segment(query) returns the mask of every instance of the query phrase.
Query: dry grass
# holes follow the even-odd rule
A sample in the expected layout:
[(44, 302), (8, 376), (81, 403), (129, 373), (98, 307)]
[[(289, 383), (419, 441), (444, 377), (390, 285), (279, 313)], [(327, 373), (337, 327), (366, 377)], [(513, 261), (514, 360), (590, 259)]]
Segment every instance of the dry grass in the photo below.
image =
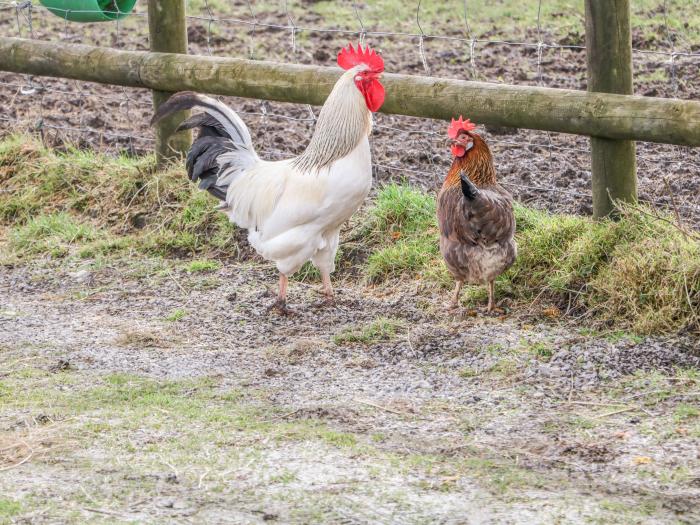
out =
[(172, 341), (168, 341), (162, 336), (164, 335), (148, 330), (127, 330), (115, 339), (115, 343), (121, 346), (139, 348), (165, 348), (173, 345)]
[[(77, 150), (60, 153), (44, 148), (34, 137), (14, 136), (0, 142), (0, 183), (5, 191), (0, 196), (0, 223), (14, 228), (8, 248), (20, 256), (31, 254), (26, 245), (35, 237), (34, 232), (39, 231), (48, 241), (33, 250), (65, 257), (70, 251), (65, 238), (76, 232), (92, 242), (81, 244), (80, 256), (87, 258), (119, 251), (134, 249), (162, 254), (190, 254), (202, 251), (225, 253), (229, 256), (237, 254), (237, 231), (222, 214), (214, 211), (214, 199), (188, 182), (179, 168), (160, 172), (155, 171), (153, 158), (109, 157)], [(51, 242), (57, 236), (59, 242)]]

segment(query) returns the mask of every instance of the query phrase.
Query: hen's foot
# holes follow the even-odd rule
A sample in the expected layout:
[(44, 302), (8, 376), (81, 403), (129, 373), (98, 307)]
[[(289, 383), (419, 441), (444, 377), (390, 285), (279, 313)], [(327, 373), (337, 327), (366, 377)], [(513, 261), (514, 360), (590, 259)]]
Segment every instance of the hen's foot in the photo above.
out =
[(268, 306), (267, 311), (268, 313), (273, 312), (277, 313), (278, 315), (287, 316), (293, 315), (296, 313), (288, 307), (285, 299), (278, 298), (275, 302)]
[(503, 308), (497, 307), (493, 306), (495, 307), (487, 308), (485, 315), (494, 317), (498, 317), (502, 316), (506, 314), (506, 312)]
[(476, 309), (470, 308), (466, 308), (462, 307), (459, 303), (453, 303), (451, 302), (446, 305), (446, 307), (448, 314), (456, 318), (460, 318), (477, 317), (478, 313)]

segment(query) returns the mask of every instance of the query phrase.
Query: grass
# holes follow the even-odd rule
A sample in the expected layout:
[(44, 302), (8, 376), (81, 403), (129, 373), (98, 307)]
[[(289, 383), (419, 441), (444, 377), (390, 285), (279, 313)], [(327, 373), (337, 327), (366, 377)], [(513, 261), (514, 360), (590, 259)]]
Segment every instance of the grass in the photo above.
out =
[[(380, 0), (369, 2), (348, 3), (326, 0), (307, 2), (295, 0), (288, 2), (289, 13), (296, 19), (309, 12), (319, 15), (323, 22), (321, 26), (357, 30), (359, 26), (358, 15), (365, 29), (400, 32), (420, 32), (415, 18), (419, 15), (420, 25), (425, 34), (467, 36), (465, 16), (473, 35), (480, 38), (490, 37), (495, 30), (512, 38), (520, 38), (536, 32), (539, 23), (545, 33), (556, 39), (567, 37), (578, 44), (583, 44), (584, 26), (584, 4), (579, 0), (547, 0), (540, 5), (535, 1), (526, 2), (515, 0), (469, 0), (466, 13), (463, 0), (431, 1), (422, 1), (418, 12), (418, 1), (406, 2), (399, 0)], [(635, 0), (632, 4), (632, 25), (640, 31), (655, 44), (665, 44), (663, 0)], [(667, 3), (669, 29), (692, 42), (700, 36), (700, 17), (695, 0), (675, 0)], [(216, 13), (235, 14), (240, 17), (250, 18), (250, 12), (245, 4), (235, 7), (219, 0), (209, 0), (210, 4)], [(284, 14), (279, 1), (275, 0), (255, 1), (255, 12)], [(205, 2), (201, 0), (188, 0), (190, 11), (206, 14)], [(392, 42), (382, 42), (382, 46), (389, 46)]]
[(186, 268), (189, 273), (193, 273), (215, 271), (221, 268), (221, 264), (219, 261), (211, 260), (194, 260), (188, 264)]
[(164, 319), (167, 321), (172, 322), (176, 322), (181, 320), (187, 316), (187, 314), (186, 310), (179, 308), (174, 310)]
[[(110, 157), (74, 150), (60, 153), (43, 148), (34, 138), (16, 135), (0, 142), (0, 182), (6, 191), (0, 193), (0, 228), (4, 229), (0, 259), (19, 261), (43, 256), (97, 259), (133, 252), (155, 256), (195, 256), (184, 268), (191, 273), (214, 271), (220, 267), (220, 257), (245, 257), (239, 246), (240, 232), (214, 209), (215, 200), (192, 186), (178, 169), (156, 172), (151, 158)], [(620, 221), (594, 221), (586, 217), (551, 214), (515, 204), (519, 255), (515, 265), (497, 281), (498, 296), (529, 304), (536, 299), (564, 310), (591, 317), (604, 328), (631, 334), (666, 333), (699, 326), (700, 312), (700, 244), (663, 220), (636, 209), (622, 208)], [(434, 196), (402, 184), (392, 184), (380, 189), (372, 208), (359, 218), (352, 235), (361, 239), (361, 249), (352, 248), (338, 254), (338, 269), (361, 275), (373, 284), (401, 279), (419, 279), (431, 288), (450, 288), (453, 282), (439, 255)], [(465, 296), (467, 301), (484, 300), (485, 287), (470, 287)], [(304, 281), (318, 278), (317, 272), (308, 266), (299, 274)], [(378, 336), (355, 334), (359, 340)]]
[[(55, 521), (66, 523), (85, 522), (84, 508), (97, 508), (128, 514), (136, 491), (140, 498), (153, 498), (192, 493), (216, 494), (218, 499), (256, 502), (272, 494), (304, 510), (310, 494), (308, 484), (318, 485), (318, 475), (310, 478), (319, 457), (341, 458), (358, 474), (371, 471), (377, 473), (357, 487), (342, 479), (344, 492), (365, 494), (389, 475), (421, 480), (432, 478), (437, 486), (425, 488), (450, 491), (460, 489), (451, 479), (476, 475), (496, 491), (520, 488), (532, 483), (532, 476), (507, 460), (496, 462), (476, 457), (458, 459), (436, 455), (424, 459), (379, 450), (376, 445), (383, 437), (340, 431), (317, 419), (278, 417), (291, 414), (281, 408), (258, 403), (252, 390), (231, 399), (216, 379), (177, 381), (156, 381), (128, 374), (93, 375), (87, 382), (78, 370), (52, 375), (40, 369), (33, 385), (13, 372), (2, 381), (12, 393), (6, 408), (8, 417), (44, 413), (50, 401), (52, 423), (44, 430), (40, 427), (21, 430), (36, 452), (31, 467), (36, 476), (50, 475), (52, 480), (62, 480), (64, 464), (70, 466), (69, 476), (80, 471), (83, 490), (61, 482), (52, 493), (61, 493), (62, 506), (48, 511)], [(35, 483), (25, 490), (22, 505), (6, 496), (0, 499), (0, 523), (11, 522), (12, 517), (45, 508), (44, 487)], [(229, 472), (245, 472), (245, 477), (230, 478)], [(322, 471), (332, 485), (334, 472)], [(300, 522), (319, 522), (304, 515)], [(43, 445), (39, 440), (54, 442)]]
[(10, 518), (20, 513), (22, 507), (20, 503), (16, 501), (10, 499), (4, 498), (0, 498), (0, 523), (11, 523)]
[(674, 412), (673, 418), (676, 423), (681, 423), (696, 419), (700, 416), (700, 410), (697, 406), (685, 404), (682, 404), (677, 407)]
[(554, 350), (551, 345), (542, 342), (538, 342), (531, 345), (526, 345), (525, 350), (533, 354), (537, 358), (542, 361), (549, 361), (554, 354)]
[(403, 322), (398, 320), (381, 317), (365, 325), (352, 327), (346, 327), (332, 338), (334, 344), (339, 345), (357, 343), (368, 345), (380, 342), (388, 341), (394, 338), (399, 330), (404, 326)]
[(68, 253), (71, 246), (81, 241), (90, 241), (96, 238), (95, 230), (88, 224), (80, 223), (64, 212), (51, 214), (40, 215), (27, 221), (24, 225), (13, 230), (10, 237), (10, 244), (17, 250), (31, 255), (43, 253), (49, 253), (53, 256), (62, 256)]
[[(366, 226), (366, 237), (369, 243), (384, 247), (373, 250), (369, 256), (366, 267), (366, 275), (370, 281), (376, 282), (409, 274), (419, 276), (436, 276), (434, 268), (443, 268), (442, 263), (438, 264), (439, 252), (436, 240), (438, 232), (435, 211), (435, 199), (429, 195), (413, 189), (406, 185), (391, 184), (382, 189), (379, 194)], [(442, 271), (442, 276), (446, 279), (447, 273)]]
[(203, 251), (237, 255), (236, 230), (223, 215), (213, 210), (215, 201), (207, 193), (196, 190), (177, 169), (161, 172), (156, 172), (153, 158), (111, 157), (73, 149), (61, 153), (44, 148), (34, 137), (17, 135), (0, 141), (0, 182), (5, 190), (0, 197), (0, 225), (12, 226), (7, 246), (11, 255), (21, 258), (47, 252), (55, 257), (69, 255), (80, 240), (81, 245), (76, 254), (86, 258), (132, 250), (162, 255), (195, 254)]
[[(318, 468), (314, 458), (331, 455), (344, 458), (355, 468), (363, 469), (367, 456), (374, 457), (373, 466), (387, 469), (385, 454), (374, 448), (368, 437), (331, 427), (326, 421), (312, 417), (290, 417), (289, 408), (263, 403), (267, 396), (250, 388), (232, 393), (218, 377), (176, 381), (154, 380), (130, 374), (116, 373), (86, 377), (80, 371), (72, 370), (52, 374), (44, 369), (33, 369), (33, 374), (20, 374), (18, 369), (5, 375), (0, 383), (5, 416), (19, 419), (30, 413), (35, 424), (17, 426), (9, 442), (26, 441), (32, 448), (31, 471), (36, 476), (50, 476), (54, 480), (79, 471), (87, 493), (62, 482), (52, 493), (61, 493), (64, 505), (50, 511), (58, 523), (83, 523), (86, 515), (70, 517), (65, 514), (83, 507), (128, 510), (136, 490), (143, 497), (156, 499), (163, 493), (210, 491), (228, 497), (234, 482), (235, 501), (259, 501), (272, 485), (292, 485), (284, 491), (283, 500), (297, 502), (301, 509), (310, 495), (304, 485), (311, 478), (303, 471)], [(11, 523), (13, 516), (45, 507), (45, 487), (39, 482), (23, 488), (22, 505), (5, 494), (0, 499), (0, 523)], [(245, 480), (233, 481), (225, 473), (246, 471)], [(45, 426), (35, 423), (41, 414), (48, 414), (51, 423)], [(167, 474), (172, 480), (163, 487), (160, 482)]]

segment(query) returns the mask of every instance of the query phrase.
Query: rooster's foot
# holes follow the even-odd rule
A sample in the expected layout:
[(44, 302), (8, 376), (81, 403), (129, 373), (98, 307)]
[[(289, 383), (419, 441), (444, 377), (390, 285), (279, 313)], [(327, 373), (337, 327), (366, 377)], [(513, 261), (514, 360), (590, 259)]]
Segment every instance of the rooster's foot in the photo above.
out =
[(285, 316), (295, 315), (295, 312), (288, 307), (285, 299), (278, 298), (275, 302), (268, 306), (267, 311), (268, 313), (273, 311), (280, 315)]
[(328, 308), (335, 307), (336, 305), (336, 300), (334, 296), (325, 296), (321, 301), (317, 301), (312, 305), (316, 308)]

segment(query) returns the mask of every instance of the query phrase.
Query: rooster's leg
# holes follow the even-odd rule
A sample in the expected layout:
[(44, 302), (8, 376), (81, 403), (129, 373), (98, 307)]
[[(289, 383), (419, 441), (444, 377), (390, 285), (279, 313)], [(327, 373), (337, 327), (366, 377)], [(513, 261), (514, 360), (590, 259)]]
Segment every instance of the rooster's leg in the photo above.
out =
[(328, 304), (332, 304), (334, 300), (334, 295), (333, 288), (331, 283), (330, 272), (322, 272), (323, 293), (325, 297), (325, 302)]
[(278, 296), (276, 300), (269, 308), (269, 310), (275, 309), (279, 313), (283, 315), (287, 315), (291, 313), (287, 306), (286, 301), (287, 290), (288, 284), (288, 278), (285, 274), (280, 274), (279, 285), (279, 292)]
[(286, 299), (288, 283), (288, 278), (285, 274), (280, 274), (279, 285), (279, 291), (278, 300), (286, 304)]
[(451, 302), (450, 303), (450, 308), (457, 308), (459, 303), (459, 298), (462, 286), (463, 286), (463, 281), (457, 280), (456, 283), (455, 289), (453, 293)]

